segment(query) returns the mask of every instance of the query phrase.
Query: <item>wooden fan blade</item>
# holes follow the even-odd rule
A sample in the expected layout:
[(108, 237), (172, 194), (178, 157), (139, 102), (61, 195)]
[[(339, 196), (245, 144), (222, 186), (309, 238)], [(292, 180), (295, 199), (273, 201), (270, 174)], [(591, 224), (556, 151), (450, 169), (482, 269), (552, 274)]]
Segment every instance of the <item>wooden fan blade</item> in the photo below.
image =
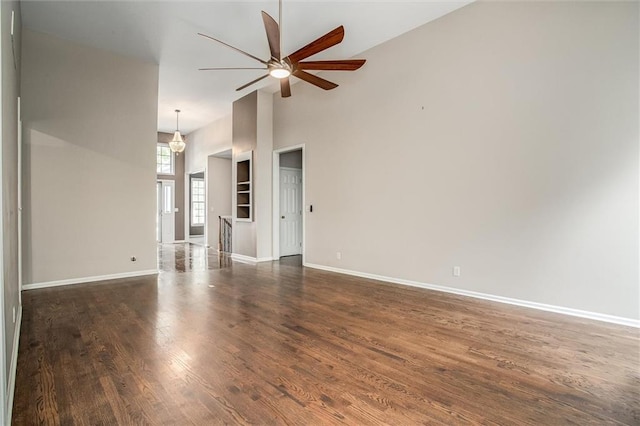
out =
[(266, 74), (262, 76), (240, 87), (235, 90), (238, 91), (242, 90), (247, 87), (269, 76), (269, 74)]
[(294, 71), (293, 75), (307, 82), (317, 86), (325, 90), (330, 90), (339, 86), (334, 83), (314, 75), (298, 69), (298, 70)]
[(215, 41), (228, 47), (242, 54), (260, 62), (264, 64), (264, 65), (268, 65), (269, 64), (265, 61), (240, 49), (233, 46), (215, 38), (201, 33), (196, 33), (199, 35), (205, 38)]
[(307, 61), (298, 63), (298, 68), (305, 70), (327, 70), (354, 71), (360, 68), (366, 61), (362, 59), (357, 59), (353, 60), (339, 60), (317, 61)]
[(340, 26), (321, 37), (310, 43), (288, 56), (289, 59), (293, 64), (335, 45), (340, 43), (344, 37), (344, 27)]
[(262, 16), (264, 24), (270, 50), (272, 58), (280, 61), (281, 57), (280, 44), (280, 35), (278, 23), (268, 14), (262, 10)]
[(281, 97), (285, 98), (286, 97), (290, 97), (291, 95), (290, 82), (289, 77), (288, 77), (280, 79), (281, 95)]
[(211, 68), (199, 68), (198, 70), (246, 70), (267, 70), (267, 68), (253, 68), (251, 67), (247, 68), (241, 67), (243, 68), (229, 67), (215, 67)]

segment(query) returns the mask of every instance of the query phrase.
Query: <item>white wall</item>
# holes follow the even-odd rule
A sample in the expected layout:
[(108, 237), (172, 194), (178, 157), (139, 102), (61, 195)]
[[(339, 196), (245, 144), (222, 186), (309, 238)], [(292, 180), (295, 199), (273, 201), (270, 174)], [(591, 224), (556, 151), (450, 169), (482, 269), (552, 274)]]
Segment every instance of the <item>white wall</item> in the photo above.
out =
[(185, 170), (187, 174), (202, 171), (206, 169), (208, 156), (214, 154), (231, 149), (232, 145), (232, 122), (231, 115), (228, 115), (188, 134), (187, 137), (187, 145), (184, 152), (185, 158)]
[[(206, 170), (209, 155), (216, 154), (225, 151), (230, 150), (232, 146), (232, 116), (230, 114), (188, 134), (186, 138), (187, 145), (184, 152), (185, 160), (185, 201), (184, 205), (185, 219), (185, 235), (189, 236), (189, 223), (190, 213), (189, 196), (190, 192), (188, 175), (191, 173), (200, 172)], [(210, 217), (210, 213), (207, 211), (207, 226), (212, 229), (211, 220), (217, 221), (217, 215)], [(212, 247), (216, 247), (215, 240), (213, 245), (210, 243)], [(217, 224), (215, 228), (217, 231)]]
[[(69, 42), (47, 35), (25, 30), (22, 80), (25, 157), (25, 224), (24, 283), (38, 283), (95, 276), (156, 270), (155, 214), (156, 206), (155, 181), (155, 152), (157, 133), (157, 104), (158, 66)], [(135, 255), (137, 262), (129, 261)]]
[(207, 168), (207, 213), (208, 217), (207, 230), (207, 244), (214, 249), (218, 248), (219, 234), (219, 216), (232, 216), (232, 210), (231, 204), (232, 196), (232, 178), (231, 159), (209, 156)]
[[(322, 74), (341, 85), (328, 93), (304, 83), (294, 85), (291, 99), (274, 98), (274, 148), (306, 143), (307, 203), (315, 207), (306, 220), (306, 261), (310, 263), (640, 320), (638, 261), (638, 177), (638, 92), (639, 58), (638, 3), (544, 2), (485, 2), (473, 4), (361, 54), (368, 62), (358, 72)], [(461, 266), (461, 277), (452, 277), (452, 266)]]

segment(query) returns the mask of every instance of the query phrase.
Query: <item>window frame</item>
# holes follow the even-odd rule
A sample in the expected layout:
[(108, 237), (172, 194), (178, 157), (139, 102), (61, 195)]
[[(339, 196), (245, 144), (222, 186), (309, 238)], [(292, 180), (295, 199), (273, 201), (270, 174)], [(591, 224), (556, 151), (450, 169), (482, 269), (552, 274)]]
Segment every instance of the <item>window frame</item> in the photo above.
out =
[[(165, 143), (158, 142), (156, 149), (156, 167), (157, 175), (168, 175), (175, 176), (175, 160), (173, 152), (171, 152), (169, 145)], [(170, 173), (165, 173), (161, 167), (168, 165), (163, 162), (159, 162), (161, 157), (165, 158), (169, 158), (169, 163)], [(166, 149), (170, 151), (168, 157), (160, 152), (161, 149), (164, 150)]]
[[(190, 225), (193, 227), (204, 226), (206, 219), (206, 187), (204, 178), (195, 177), (191, 177), (190, 180)], [(201, 187), (202, 193), (197, 195), (201, 196), (201, 199), (195, 200), (194, 197), (194, 183), (201, 183)], [(194, 216), (197, 210), (202, 213), (202, 222), (197, 222)], [(195, 206), (196, 204), (201, 205), (201, 209), (196, 209)]]

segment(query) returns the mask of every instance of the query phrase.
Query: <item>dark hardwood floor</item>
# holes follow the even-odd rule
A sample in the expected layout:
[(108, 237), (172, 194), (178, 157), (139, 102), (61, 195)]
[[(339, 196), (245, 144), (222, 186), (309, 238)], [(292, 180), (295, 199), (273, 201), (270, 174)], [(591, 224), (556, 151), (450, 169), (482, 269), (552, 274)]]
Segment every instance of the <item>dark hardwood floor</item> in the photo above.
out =
[(13, 416), (14, 424), (106, 425), (317, 424), (520, 424), (543, 425), (572, 424), (640, 424), (639, 332), (635, 329), (303, 268), (296, 257), (255, 266), (231, 262), (201, 250), (200, 261), (188, 245), (162, 248), (164, 259), (158, 276), (29, 291), (23, 294), (24, 308)]

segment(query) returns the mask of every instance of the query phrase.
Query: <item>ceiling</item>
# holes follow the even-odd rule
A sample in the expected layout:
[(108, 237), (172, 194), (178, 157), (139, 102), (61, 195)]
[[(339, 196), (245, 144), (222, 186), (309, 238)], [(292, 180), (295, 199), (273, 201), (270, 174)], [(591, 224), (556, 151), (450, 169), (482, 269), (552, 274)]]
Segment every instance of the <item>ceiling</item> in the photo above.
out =
[[(24, 28), (53, 35), (82, 44), (149, 61), (159, 64), (158, 131), (175, 131), (175, 109), (180, 109), (180, 131), (188, 133), (230, 113), (232, 101), (258, 88), (277, 90), (278, 86), (272, 76), (238, 93), (236, 88), (262, 75), (265, 71), (257, 70), (223, 71), (197, 71), (202, 67), (255, 67), (261, 64), (229, 48), (198, 36), (198, 31), (210, 35), (266, 60), (270, 56), (260, 11), (264, 10), (278, 20), (278, 0), (264, 1), (90, 1), (43, 1), (21, 0), (22, 18)], [(473, 1), (330, 1), (283, 0), (282, 47), (284, 54), (289, 54), (339, 25), (345, 25), (345, 37), (342, 43), (313, 57), (319, 59), (346, 59), (465, 5)], [(296, 91), (295, 84), (292, 88), (293, 97)]]

